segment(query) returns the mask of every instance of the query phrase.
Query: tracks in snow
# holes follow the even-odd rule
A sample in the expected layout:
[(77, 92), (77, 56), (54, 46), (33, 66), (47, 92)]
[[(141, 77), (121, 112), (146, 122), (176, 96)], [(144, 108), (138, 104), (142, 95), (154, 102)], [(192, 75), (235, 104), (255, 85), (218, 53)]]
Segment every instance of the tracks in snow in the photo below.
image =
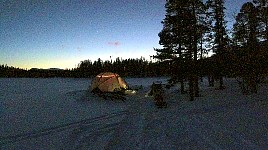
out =
[[(75, 122), (65, 124), (57, 126), (39, 130), (29, 132), (15, 135), (7, 136), (0, 137), (0, 146), (5, 145), (7, 144), (19, 142), (41, 137), (46, 136), (52, 135), (59, 134), (62, 132), (71, 131), (75, 131), (72, 133), (79, 131), (81, 132), (87, 128), (93, 127), (97, 127), (98, 130), (94, 129), (92, 132), (100, 134), (103, 131), (114, 129), (119, 124), (118, 122), (118, 118), (121, 118), (129, 113), (128, 111), (122, 111), (118, 112), (107, 114), (100, 116), (86, 119)], [(117, 122), (109, 124), (109, 123), (103, 126), (107, 121), (111, 121), (112, 120), (116, 120)]]

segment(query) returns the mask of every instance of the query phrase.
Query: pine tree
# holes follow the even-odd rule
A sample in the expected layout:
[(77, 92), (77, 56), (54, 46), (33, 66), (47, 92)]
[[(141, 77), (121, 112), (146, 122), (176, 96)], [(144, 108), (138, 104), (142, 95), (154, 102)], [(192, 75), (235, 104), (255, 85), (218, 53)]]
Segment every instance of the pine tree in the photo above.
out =
[(253, 0), (253, 2), (256, 6), (256, 8), (258, 11), (257, 16), (259, 20), (260, 25), (259, 28), (261, 39), (267, 42), (268, 40), (268, 0)]
[(224, 10), (226, 9), (224, 6), (224, 0), (208, 0), (207, 3), (210, 8), (210, 15), (212, 16), (214, 24), (213, 27), (212, 31), (214, 34), (213, 40), (214, 48), (214, 52), (216, 53), (216, 57), (217, 67), (218, 76), (220, 83), (219, 89), (224, 89), (223, 83), (224, 69), (225, 69), (226, 57), (227, 52), (226, 51), (228, 44), (228, 38), (226, 30), (226, 26), (225, 15)]
[(159, 40), (160, 45), (163, 45), (163, 49), (155, 49), (157, 52), (157, 58), (163, 60), (163, 59), (168, 60), (166, 59), (172, 60), (173, 64), (187, 65), (188, 70), (186, 70), (189, 83), (189, 93), (192, 101), (196, 96), (199, 96), (198, 77), (200, 68), (198, 68), (198, 61), (199, 43), (202, 37), (203, 25), (203, 18), (205, 14), (205, 6), (201, 0), (167, 0), (166, 7), (166, 17), (163, 22), (163, 30), (159, 33), (160, 41)]
[(239, 74), (243, 79), (244, 82), (251, 88), (251, 92), (256, 93), (257, 93), (257, 81), (260, 74), (260, 63), (258, 62), (259, 58), (259, 51), (260, 53), (258, 46), (259, 45), (258, 34), (259, 21), (260, 21), (257, 16), (258, 16), (258, 9), (250, 2), (246, 2), (242, 7), (239, 14), (238, 14), (236, 18), (236, 22), (234, 25), (234, 30), (233, 37), (235, 42), (239, 47), (240, 45), (240, 51), (241, 49), (240, 55), (237, 56), (239, 61), (238, 62), (238, 63), (240, 67)]
[(158, 34), (160, 38), (159, 44), (164, 46), (163, 47), (162, 49), (155, 49), (156, 53), (157, 51), (157, 56), (154, 57), (158, 59), (161, 61), (171, 61), (172, 67), (172, 76), (171, 80), (172, 82), (176, 82), (179, 80), (181, 84), (181, 93), (184, 93), (184, 85), (183, 81), (184, 77), (183, 72), (184, 70), (182, 69), (184, 65), (184, 57), (182, 54), (183, 48), (183, 42), (185, 35), (184, 31), (183, 22), (184, 24), (183, 18), (185, 19), (183, 15), (184, 14), (185, 14), (183, 7), (185, 7), (184, 2), (184, 1), (168, 0), (165, 6), (166, 8), (166, 17), (162, 22), (163, 26), (163, 30)]

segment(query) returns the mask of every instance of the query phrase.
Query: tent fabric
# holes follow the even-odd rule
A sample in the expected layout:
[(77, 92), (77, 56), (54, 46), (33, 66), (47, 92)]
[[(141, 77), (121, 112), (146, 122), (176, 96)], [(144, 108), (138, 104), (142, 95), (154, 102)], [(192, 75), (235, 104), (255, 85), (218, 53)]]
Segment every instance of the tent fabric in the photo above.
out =
[(97, 88), (101, 91), (104, 92), (112, 92), (121, 91), (123, 89), (128, 89), (128, 85), (127, 84), (118, 74), (110, 72), (105, 72), (97, 75), (92, 81), (91, 85), (91, 89), (92, 91)]

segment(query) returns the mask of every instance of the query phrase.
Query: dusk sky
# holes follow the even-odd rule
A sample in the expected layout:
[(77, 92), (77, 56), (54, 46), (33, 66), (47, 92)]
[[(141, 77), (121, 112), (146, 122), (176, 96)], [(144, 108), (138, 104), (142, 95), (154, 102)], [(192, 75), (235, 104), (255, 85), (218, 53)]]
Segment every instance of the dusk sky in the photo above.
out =
[[(161, 22), (165, 16), (165, 0), (1, 0), (0, 5), (0, 64), (6, 64), (9, 66), (24, 68), (50, 68), (54, 67), (61, 68), (75, 68), (80, 61), (88, 59), (93, 61), (100, 57), (103, 60), (114, 59), (117, 57), (128, 58), (139, 58), (142, 56), (149, 59), (149, 55), (155, 55), (153, 47), (157, 48), (162, 47), (158, 44), (159, 40), (158, 34), (162, 28)], [(240, 9), (241, 5), (250, 0), (226, 0), (227, 16), (227, 20), (231, 23), (233, 13), (237, 13)]]

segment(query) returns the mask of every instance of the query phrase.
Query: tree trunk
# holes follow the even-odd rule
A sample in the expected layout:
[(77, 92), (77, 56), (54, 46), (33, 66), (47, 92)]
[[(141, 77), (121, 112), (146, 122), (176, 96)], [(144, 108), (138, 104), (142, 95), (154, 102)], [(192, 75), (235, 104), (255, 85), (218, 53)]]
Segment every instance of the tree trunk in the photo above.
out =
[(181, 89), (180, 90), (181, 94), (185, 94), (185, 89), (183, 79), (180, 80), (181, 85)]
[(192, 75), (190, 75), (189, 82), (189, 89), (190, 101), (194, 101), (194, 87), (193, 82), (194, 84), (194, 79)]
[(199, 97), (200, 96), (199, 93), (199, 87), (198, 80), (199, 82), (198, 77), (196, 74), (194, 77), (194, 95), (195, 97)]
[(220, 75), (219, 80), (220, 84), (219, 89), (224, 89), (223, 81), (223, 77), (224, 76)]
[(211, 86), (214, 87), (215, 78), (213, 74), (211, 77)]
[(197, 25), (196, 9), (195, 3), (193, 3), (193, 15), (195, 15), (194, 19), (193, 36), (193, 51), (194, 57), (193, 61), (194, 67), (193, 74), (194, 72), (192, 79), (193, 83), (193, 87), (194, 93), (193, 93), (195, 97), (198, 97), (199, 95), (198, 77), (198, 73), (199, 69), (197, 64), (198, 54), (198, 46), (197, 48), (198, 42), (198, 38), (197, 27), (196, 23)]
[(256, 78), (254, 75), (252, 78), (251, 76), (249, 83), (250, 83), (249, 87), (250, 85), (251, 93), (257, 93), (257, 83)]
[(214, 87), (214, 76), (212, 75), (208, 75), (209, 88), (210, 87)]

